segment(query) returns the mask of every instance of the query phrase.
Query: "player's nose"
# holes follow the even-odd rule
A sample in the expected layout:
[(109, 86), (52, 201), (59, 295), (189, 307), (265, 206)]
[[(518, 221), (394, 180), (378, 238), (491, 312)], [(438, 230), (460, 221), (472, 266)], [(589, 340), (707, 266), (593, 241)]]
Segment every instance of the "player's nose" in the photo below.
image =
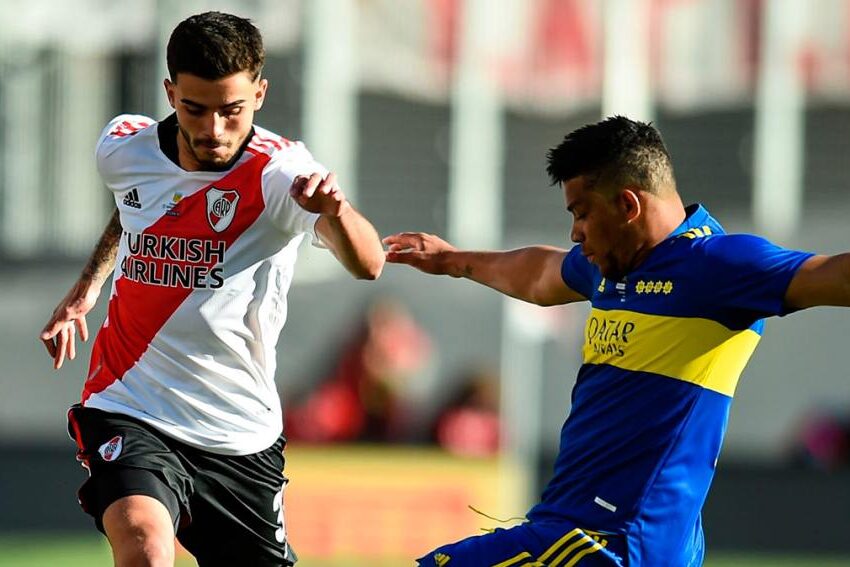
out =
[(218, 113), (216, 112), (212, 112), (208, 126), (211, 137), (215, 140), (219, 140), (222, 138), (225, 131), (225, 124), (226, 118)]
[(579, 230), (574, 223), (570, 231), (570, 237), (572, 241), (576, 243), (580, 243), (584, 241), (584, 233)]

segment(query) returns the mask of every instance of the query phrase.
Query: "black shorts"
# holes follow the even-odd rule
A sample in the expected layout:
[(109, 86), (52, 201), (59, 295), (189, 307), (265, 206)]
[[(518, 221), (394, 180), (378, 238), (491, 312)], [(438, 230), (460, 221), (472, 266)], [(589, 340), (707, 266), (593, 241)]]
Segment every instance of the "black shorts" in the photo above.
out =
[(180, 442), (131, 417), (75, 405), (68, 412), (69, 432), (78, 444), (78, 459), (90, 473), (77, 494), (83, 510), (94, 517), (98, 529), (103, 531), (102, 514), (110, 504), (127, 495), (147, 495), (161, 501), (171, 514), (178, 540), (196, 559), (200, 567), (245, 565), (274, 567), (293, 565), (297, 558), (288, 543), (284, 525), (282, 496), (286, 480), (283, 475), (285, 439), (281, 436), (270, 448), (258, 453), (242, 456), (220, 455), (200, 450)]

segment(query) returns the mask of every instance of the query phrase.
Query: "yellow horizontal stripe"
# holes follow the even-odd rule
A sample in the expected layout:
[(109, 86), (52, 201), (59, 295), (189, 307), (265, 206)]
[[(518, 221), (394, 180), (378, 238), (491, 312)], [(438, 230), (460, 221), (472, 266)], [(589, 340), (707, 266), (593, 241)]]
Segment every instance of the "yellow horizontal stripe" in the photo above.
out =
[(515, 565), (523, 560), (531, 557), (530, 553), (526, 551), (523, 551), (511, 558), (498, 564), (494, 564), (493, 567), (509, 567)]
[(649, 372), (688, 382), (733, 397), (739, 377), (760, 339), (759, 334), (751, 330), (733, 331), (714, 321), (701, 318), (690, 318), (643, 314), (624, 310), (602, 310), (593, 308), (585, 326), (584, 362), (591, 364), (607, 364), (624, 370)]

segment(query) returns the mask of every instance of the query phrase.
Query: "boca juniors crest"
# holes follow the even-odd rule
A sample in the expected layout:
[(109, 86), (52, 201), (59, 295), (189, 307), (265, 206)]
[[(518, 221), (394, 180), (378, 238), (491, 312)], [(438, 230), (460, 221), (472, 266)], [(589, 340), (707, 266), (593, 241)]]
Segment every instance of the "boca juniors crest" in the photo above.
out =
[(207, 217), (211, 227), (217, 232), (222, 232), (230, 225), (235, 215), (236, 208), (240, 197), (236, 190), (223, 190), (212, 187), (206, 192), (207, 210)]

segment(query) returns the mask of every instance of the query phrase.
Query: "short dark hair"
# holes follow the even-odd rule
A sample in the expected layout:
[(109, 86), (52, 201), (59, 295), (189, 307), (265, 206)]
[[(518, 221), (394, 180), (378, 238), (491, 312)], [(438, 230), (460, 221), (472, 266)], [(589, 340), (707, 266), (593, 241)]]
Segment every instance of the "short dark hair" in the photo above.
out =
[(172, 81), (176, 81), (178, 73), (188, 73), (207, 80), (216, 80), (240, 72), (248, 72), (252, 80), (256, 80), (262, 69), (265, 57), (262, 37), (259, 31), (249, 20), (225, 13), (211, 11), (189, 17), (178, 24), (171, 34), (167, 47), (167, 66)]
[(596, 123), (583, 126), (568, 134), (559, 145), (549, 150), (547, 157), (547, 171), (554, 185), (581, 176), (587, 176), (591, 187), (602, 185), (617, 188), (633, 185), (654, 194), (676, 189), (671, 158), (660, 134), (651, 124), (632, 120), (622, 116), (613, 116)]

